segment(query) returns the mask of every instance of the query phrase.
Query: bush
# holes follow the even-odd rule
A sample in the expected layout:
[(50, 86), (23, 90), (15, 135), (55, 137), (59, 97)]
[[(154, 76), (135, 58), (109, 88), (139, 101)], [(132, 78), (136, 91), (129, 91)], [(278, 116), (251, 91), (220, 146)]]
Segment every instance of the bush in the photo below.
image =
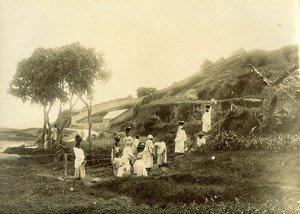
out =
[(263, 136), (252, 136), (254, 137), (240, 135), (233, 131), (229, 130), (230, 131), (223, 131), (214, 138), (211, 142), (207, 143), (208, 149), (213, 150), (232, 150), (230, 151), (239, 150), (260, 150), (276, 152), (283, 152), (290, 151), (288, 152), (296, 151), (300, 151), (300, 137), (297, 135), (292, 135), (280, 133), (262, 137)]
[(230, 131), (223, 131), (219, 134), (210, 142), (206, 145), (212, 150), (238, 150), (243, 149), (245, 148), (245, 144), (242, 136), (233, 131), (229, 130)]

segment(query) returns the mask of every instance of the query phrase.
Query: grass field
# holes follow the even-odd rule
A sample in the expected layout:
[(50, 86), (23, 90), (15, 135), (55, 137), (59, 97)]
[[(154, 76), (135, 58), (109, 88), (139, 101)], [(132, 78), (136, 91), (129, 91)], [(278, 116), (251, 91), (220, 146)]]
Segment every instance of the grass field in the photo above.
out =
[[(113, 180), (101, 183), (97, 187), (98, 191), (112, 191), (132, 197), (137, 202), (166, 207), (180, 204), (195, 207), (196, 204), (204, 209), (204, 206), (219, 210), (221, 205), (233, 211), (246, 211), (247, 209), (263, 211), (272, 212), (272, 206), (277, 207), (277, 211), (289, 210), (290, 211), (300, 211), (300, 156), (298, 152), (292, 153), (274, 153), (255, 151), (227, 151), (202, 154), (193, 153), (183, 158), (178, 158), (169, 164), (169, 169), (161, 172), (152, 172), (152, 176), (140, 179), (134, 178), (124, 178), (117, 181)], [(215, 155), (215, 159), (210, 158)]]
[[(161, 170), (153, 169), (148, 177), (140, 178), (135, 177), (113, 178), (110, 166), (100, 167), (91, 167), (88, 163), (87, 170), (89, 180), (96, 177), (101, 178), (99, 182), (87, 185), (75, 183), (71, 181), (53, 181), (53, 175), (61, 176), (62, 163), (54, 163), (49, 167), (50, 159), (22, 160), (22, 169), (27, 170), (27, 168), (47, 175), (43, 180), (46, 186), (39, 187), (35, 186), (34, 182), (30, 182), (33, 189), (43, 189), (44, 193), (31, 191), (29, 196), (33, 200), (38, 200), (39, 205), (32, 205), (32, 210), (42, 210), (47, 206), (54, 210), (65, 210), (74, 213), (111, 213), (115, 210), (121, 213), (230, 213), (300, 213), (300, 154), (297, 146), (292, 151), (270, 150), (258, 149), (245, 149), (245, 147), (235, 151), (229, 149), (217, 151), (210, 149), (193, 151), (186, 156), (176, 156), (169, 161), (168, 165)], [(80, 207), (76, 205), (63, 207), (63, 202), (58, 207), (37, 199), (36, 194), (43, 198), (49, 200), (49, 193), (53, 197), (63, 197), (63, 201), (69, 201), (68, 197), (74, 198), (74, 194), (68, 195), (66, 189), (73, 185), (82, 200)], [(95, 158), (109, 157), (110, 151), (111, 139), (95, 140)], [(295, 139), (295, 137), (284, 138), (282, 134), (274, 148), (285, 148), (277, 145), (285, 143), (286, 139)], [(40, 179), (34, 176), (34, 171), (28, 178), (38, 184)], [(69, 175), (73, 174), (73, 159), (69, 160)], [(258, 138), (263, 142), (272, 144), (273, 138)], [(298, 140), (294, 140), (292, 145), (298, 145)], [(14, 186), (23, 181), (19, 180), (14, 182)], [(88, 153), (86, 143), (83, 148)], [(62, 189), (62, 193), (55, 191)], [(90, 203), (92, 200), (96, 204)]]

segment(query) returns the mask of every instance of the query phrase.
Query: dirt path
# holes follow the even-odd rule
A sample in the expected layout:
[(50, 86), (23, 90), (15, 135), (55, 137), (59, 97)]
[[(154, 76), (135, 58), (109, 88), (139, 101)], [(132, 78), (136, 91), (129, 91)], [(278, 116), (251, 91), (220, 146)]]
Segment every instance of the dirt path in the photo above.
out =
[(114, 196), (107, 199), (107, 194), (93, 196), (92, 192), (93, 188), (82, 181), (70, 179), (64, 180), (57, 176), (62, 173), (55, 170), (51, 164), (46, 168), (45, 166), (24, 158), (19, 158), (16, 156), (2, 156), (0, 159), (0, 182), (1, 186), (0, 191), (0, 213), (73, 213), (133, 213), (152, 213), (151, 208), (146, 205), (137, 205), (129, 198), (122, 196)]

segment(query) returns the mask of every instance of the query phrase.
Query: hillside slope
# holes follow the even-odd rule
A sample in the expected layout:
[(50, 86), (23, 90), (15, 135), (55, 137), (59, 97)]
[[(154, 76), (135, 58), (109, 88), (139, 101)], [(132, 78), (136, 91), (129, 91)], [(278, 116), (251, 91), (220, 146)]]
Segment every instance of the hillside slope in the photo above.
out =
[[(137, 111), (136, 121), (138, 130), (142, 133), (155, 130), (154, 126), (160, 123), (175, 123), (179, 120), (184, 120), (189, 123), (199, 121), (204, 110), (204, 106), (210, 99), (214, 98), (221, 102), (214, 108), (214, 113), (212, 117), (213, 123), (217, 123), (220, 119), (225, 118), (232, 109), (232, 104), (236, 105), (238, 110), (237, 114), (242, 113), (242, 110), (249, 110), (253, 112), (249, 115), (252, 121), (243, 132), (248, 132), (251, 127), (256, 126), (257, 122), (254, 116), (270, 111), (289, 117), (287, 121), (296, 120), (299, 114), (299, 94), (300, 89), (299, 74), (296, 70), (278, 85), (273, 87), (268, 87), (260, 81), (255, 72), (251, 71), (250, 63), (266, 78), (268, 82), (272, 83), (288, 71), (292, 67), (299, 64), (299, 50), (297, 45), (289, 45), (276, 50), (258, 50), (246, 51), (243, 49), (239, 49), (226, 59), (222, 58), (216, 61), (203, 64), (201, 70), (189, 77), (155, 93), (144, 98)], [(275, 95), (276, 104), (273, 110), (271, 107), (271, 102)], [(262, 102), (251, 103), (249, 98), (254, 98)], [(236, 126), (244, 124), (241, 123)]]
[[(266, 77), (271, 80), (275, 80), (283, 71), (292, 66), (299, 63), (299, 50), (297, 45), (290, 45), (279, 49), (270, 51), (260, 50), (254, 50), (246, 52), (245, 50), (241, 49), (234, 53), (226, 59), (223, 58), (214, 62), (202, 66), (201, 70), (189, 77), (166, 88), (159, 91), (152, 96), (153, 100), (157, 96), (165, 96), (168, 94), (169, 97), (181, 97), (194, 100), (200, 99), (203, 100), (208, 100), (213, 97), (217, 99), (224, 99), (232, 97), (240, 97), (252, 95), (261, 95), (264, 86), (256, 80), (254, 74), (250, 71), (249, 62), (253, 65)], [(299, 80), (294, 78), (298, 74), (295, 74), (290, 77), (292, 89), (300, 89)], [(195, 96), (190, 96), (192, 94)]]

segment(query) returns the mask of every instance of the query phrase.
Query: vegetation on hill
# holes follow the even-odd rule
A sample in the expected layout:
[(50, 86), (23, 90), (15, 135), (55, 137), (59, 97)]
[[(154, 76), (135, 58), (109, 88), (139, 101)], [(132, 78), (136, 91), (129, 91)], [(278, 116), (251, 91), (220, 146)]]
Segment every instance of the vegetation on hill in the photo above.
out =
[[(214, 108), (213, 123), (218, 122), (221, 118), (225, 119), (229, 112), (233, 110), (231, 104), (234, 104), (235, 115), (240, 115), (244, 114), (250, 116), (243, 119), (247, 122), (248, 118), (254, 118), (250, 124), (246, 124), (246, 128), (241, 131), (249, 134), (251, 127), (260, 126), (260, 121), (255, 118), (261, 114), (264, 114), (262, 119), (266, 120), (265, 116), (266, 112), (270, 118), (267, 125), (272, 127), (267, 130), (285, 131), (298, 130), (293, 128), (299, 120), (299, 97), (296, 92), (300, 90), (298, 72), (295, 72), (290, 75), (279, 85), (275, 87), (268, 87), (257, 79), (257, 75), (250, 68), (249, 64), (251, 64), (266, 78), (271, 82), (276, 80), (283, 75), (289, 68), (298, 63), (299, 51), (298, 46), (294, 45), (290, 45), (277, 50), (268, 51), (262, 50), (258, 50), (246, 51), (241, 49), (235, 52), (226, 59), (223, 58), (215, 62), (211, 62), (207, 60), (202, 65), (201, 70), (190, 77), (183, 80), (144, 98), (137, 111), (136, 120), (138, 131), (145, 133), (151, 131), (159, 131), (159, 126), (153, 129), (147, 129), (149, 122), (153, 116), (158, 116), (161, 123), (174, 123), (179, 120), (184, 120), (188, 123), (193, 123), (200, 120), (203, 107), (208, 100), (214, 98), (221, 102)], [(254, 107), (252, 102), (245, 103), (244, 100), (236, 100), (239, 98), (258, 98), (264, 101)]]

